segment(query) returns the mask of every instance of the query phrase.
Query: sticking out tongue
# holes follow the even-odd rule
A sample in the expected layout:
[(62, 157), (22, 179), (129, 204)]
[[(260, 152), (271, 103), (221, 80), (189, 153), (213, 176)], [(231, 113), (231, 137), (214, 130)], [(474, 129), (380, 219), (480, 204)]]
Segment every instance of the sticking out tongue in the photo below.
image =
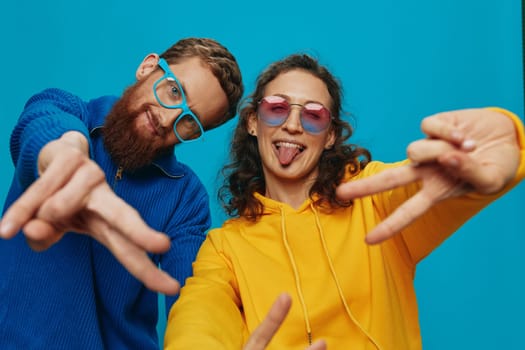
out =
[(296, 147), (286, 147), (282, 146), (277, 148), (279, 160), (281, 165), (285, 166), (290, 164), (294, 158), (299, 152), (299, 149)]

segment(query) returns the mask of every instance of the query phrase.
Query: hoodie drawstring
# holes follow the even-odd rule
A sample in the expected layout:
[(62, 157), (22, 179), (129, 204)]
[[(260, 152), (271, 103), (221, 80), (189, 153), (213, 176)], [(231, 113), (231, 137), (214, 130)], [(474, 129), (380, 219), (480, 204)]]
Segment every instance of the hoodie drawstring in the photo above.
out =
[(310, 203), (310, 207), (313, 212), (315, 217), (316, 223), (322, 245), (330, 270), (332, 276), (337, 288), (338, 292), (347, 314), (353, 322), (368, 338), (374, 345), (378, 350), (381, 349), (377, 342), (361, 325), (356, 319), (352, 313), (349, 307), (345, 298), (337, 276), (336, 272), (329, 254), (326, 242), (320, 222), (319, 217), (317, 211), (312, 203)]
[(308, 344), (311, 345), (312, 343), (312, 337), (311, 326), (309, 320), (308, 313), (302, 290), (298, 271), (297, 266), (287, 239), (284, 216), (283, 207), (280, 208), (281, 214), (281, 229), (283, 241), (285, 247), (290, 261), (291, 263), (295, 279), (297, 291), (302, 308), (305, 320)]

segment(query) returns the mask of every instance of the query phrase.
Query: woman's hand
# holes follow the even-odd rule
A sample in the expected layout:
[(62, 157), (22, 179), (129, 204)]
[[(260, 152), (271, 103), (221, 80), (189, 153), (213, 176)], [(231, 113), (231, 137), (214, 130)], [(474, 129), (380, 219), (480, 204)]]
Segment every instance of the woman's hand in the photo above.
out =
[(515, 176), (520, 160), (520, 153), (515, 126), (511, 119), (502, 113), (489, 109), (469, 109), (465, 110), (440, 113), (426, 118), (421, 122), (422, 130), (429, 137), (411, 143), (407, 149), (408, 157), (413, 163), (402, 167), (387, 170), (368, 178), (348, 182), (340, 185), (337, 190), (337, 195), (344, 199), (363, 197), (417, 181), (422, 183), (420, 191), (404, 203), (367, 235), (366, 241), (371, 244), (379, 243), (391, 237), (422, 215), (437, 203), (448, 198), (456, 197), (472, 191), (482, 194), (493, 194), (502, 190)]

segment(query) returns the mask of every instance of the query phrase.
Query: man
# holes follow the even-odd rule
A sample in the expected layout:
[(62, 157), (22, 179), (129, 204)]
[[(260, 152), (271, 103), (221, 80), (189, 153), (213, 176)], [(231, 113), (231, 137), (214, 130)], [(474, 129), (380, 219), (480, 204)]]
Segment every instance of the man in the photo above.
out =
[(179, 287), (191, 273), (191, 264), (210, 224), (208, 197), (203, 185), (188, 167), (178, 162), (173, 152), (176, 144), (198, 139), (205, 131), (220, 125), (234, 116), (243, 90), (239, 68), (235, 59), (225, 47), (210, 39), (189, 38), (178, 42), (161, 55), (147, 55), (136, 71), (137, 82), (125, 91), (121, 99), (105, 96), (86, 102), (63, 90), (49, 89), (29, 99), (12, 135), (10, 145), (15, 174), (5, 205), (6, 210), (0, 225), (0, 244), (0, 344), (2, 349), (158, 349), (156, 329), (158, 313), (156, 290), (168, 294), (166, 307), (172, 306)]

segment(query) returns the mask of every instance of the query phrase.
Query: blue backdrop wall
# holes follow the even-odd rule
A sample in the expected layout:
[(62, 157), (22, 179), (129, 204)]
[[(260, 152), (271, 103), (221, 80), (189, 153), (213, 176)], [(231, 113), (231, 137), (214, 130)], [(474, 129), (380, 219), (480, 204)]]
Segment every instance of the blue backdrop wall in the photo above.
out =
[[(132, 0), (48, 1), (25, 0), (3, 4), (0, 19), (1, 56), (0, 133), (0, 199), (5, 198), (13, 171), (8, 146), (10, 132), (27, 98), (46, 87), (62, 87), (87, 99), (104, 94), (117, 94), (134, 81), (135, 68), (146, 54), (161, 51), (183, 36), (204, 36), (216, 38), (230, 48), (238, 59), (244, 75), (247, 91), (251, 91), (256, 75), (269, 63), (295, 51), (308, 52), (316, 56), (339, 76), (345, 87), (346, 109), (353, 114), (356, 133), (353, 141), (371, 150), (375, 159), (394, 161), (404, 157), (406, 144), (421, 136), (419, 121), (424, 116), (444, 110), (495, 105), (505, 107), (523, 116), (520, 1), (516, 0), (415, 0), (339, 1), (311, 1), (305, 0), (252, 2), (238, 1), (179, 1), (153, 0), (142, 2)], [(522, 183), (517, 189), (489, 207), (467, 224), (420, 265), (416, 277), (424, 349), (472, 349), (517, 348), (521, 345), (525, 311), (525, 232), (523, 222), (525, 187)], [(211, 194), (214, 226), (219, 226), (225, 217), (215, 199), (218, 169), (226, 162), (228, 142), (235, 120), (207, 135), (205, 141), (177, 148), (177, 155), (197, 171)]]

